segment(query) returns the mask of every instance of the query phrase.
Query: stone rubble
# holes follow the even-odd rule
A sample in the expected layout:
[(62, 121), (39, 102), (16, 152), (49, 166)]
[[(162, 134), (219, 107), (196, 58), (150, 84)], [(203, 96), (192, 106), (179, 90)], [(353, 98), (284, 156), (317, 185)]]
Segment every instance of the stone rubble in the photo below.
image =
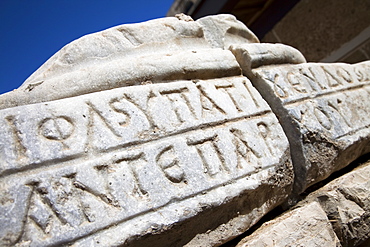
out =
[(312, 202), (299, 208), (284, 214), (276, 219), (263, 224), (259, 229), (252, 234), (241, 241), (236, 247), (261, 247), (292, 246), (329, 247), (337, 247), (341, 246), (339, 241), (333, 230), (329, 221), (324, 211), (317, 202)]
[(318, 190), (308, 195), (306, 199), (298, 204), (294, 210), (290, 211), (275, 219), (265, 223), (256, 231), (241, 241), (236, 247), (259, 246), (263, 247), (272, 246), (358, 246), (370, 238), (370, 160), (368, 162), (355, 170), (334, 180)]
[[(0, 246), (219, 246), (245, 232), (276, 206), (288, 202), (293, 204), (307, 187), (324, 179), (362, 155), (370, 152), (370, 61), (354, 65), (308, 63), (298, 50), (281, 44), (260, 44), (255, 35), (231, 15), (210, 16), (194, 21), (189, 17), (181, 15), (137, 24), (123, 25), (83, 37), (62, 48), (24, 82), (20, 88), (0, 96)], [(341, 210), (337, 227), (332, 228), (326, 214), (336, 206), (312, 199), (300, 208), (288, 213), (284, 220), (298, 229), (302, 222), (304, 228), (294, 236), (314, 245), (358, 242), (366, 238), (366, 229), (353, 231), (352, 216), (358, 215), (367, 227), (366, 208), (355, 208), (349, 217), (343, 219)], [(363, 187), (347, 187), (351, 196), (369, 197), (368, 190), (362, 190)], [(270, 228), (282, 245), (289, 245), (278, 232), (282, 225), (278, 222)], [(319, 237), (310, 240), (302, 233), (308, 230)], [(307, 210), (316, 216), (305, 220)], [(252, 241), (268, 241), (258, 236)], [(316, 220), (317, 225), (305, 224)]]

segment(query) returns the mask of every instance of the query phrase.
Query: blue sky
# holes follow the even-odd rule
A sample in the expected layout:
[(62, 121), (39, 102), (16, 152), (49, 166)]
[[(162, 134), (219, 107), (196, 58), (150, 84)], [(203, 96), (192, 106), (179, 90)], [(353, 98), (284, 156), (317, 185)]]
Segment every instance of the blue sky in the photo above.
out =
[(149, 1), (141, 0), (41, 0), (0, 0), (0, 94), (10, 91), (18, 87), (36, 70), (50, 57), (65, 45), (78, 38), (86, 34), (100, 31), (119, 24), (140, 22), (156, 18), (164, 17), (169, 9), (174, 0), (153, 0)]

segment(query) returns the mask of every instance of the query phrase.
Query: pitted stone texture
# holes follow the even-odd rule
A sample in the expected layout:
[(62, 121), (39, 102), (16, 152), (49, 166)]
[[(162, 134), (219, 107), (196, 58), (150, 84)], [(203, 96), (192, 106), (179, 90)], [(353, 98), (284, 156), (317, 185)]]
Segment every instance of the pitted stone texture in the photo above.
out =
[(0, 165), (1, 169), (0, 182), (2, 197), (0, 207), (1, 245), (14, 246), (28, 245), (32, 246), (72, 244), (76, 246), (111, 245), (146, 246), (195, 246), (198, 239), (224, 229), (223, 234), (217, 234), (218, 238), (202, 242), (203, 247), (222, 243), (245, 231), (271, 209), (285, 200), (293, 185), (293, 169), (291, 165), (288, 142), (279, 123), (267, 104), (244, 76), (207, 80), (180, 81), (125, 87), (59, 100), (4, 109), (0, 111)]
[(241, 75), (240, 70), (232, 55), (224, 53), (217, 53), (216, 49), (227, 49), (230, 44), (252, 43), (259, 42), (255, 35), (232, 15), (218, 15), (203, 18), (196, 21), (190, 21), (185, 18), (170, 17), (148, 21), (143, 23), (122, 25), (82, 37), (65, 46), (28, 78), (19, 88), (0, 97), (0, 109), (33, 103), (44, 102), (109, 89), (133, 85), (139, 85), (146, 82), (156, 83), (164, 80), (197, 79), (207, 79), (228, 76)]
[(255, 246), (346, 246), (368, 246), (365, 244), (370, 238), (370, 161), (355, 170), (331, 182), (322, 188), (308, 195), (306, 199), (298, 204), (296, 209), (286, 213), (274, 220), (264, 223), (257, 231), (245, 238), (237, 245), (238, 247)]
[(337, 247), (341, 246), (337, 237), (334, 232), (328, 219), (324, 211), (317, 202), (313, 202), (304, 206), (289, 212), (288, 212), (276, 219), (263, 224), (257, 231), (242, 240), (236, 247), (282, 247), (286, 246), (295, 247), (303, 246), (318, 247), (326, 246), (329, 247)]
[(233, 49), (243, 69), (243, 73), (248, 75), (254, 85), (270, 105), (279, 119), (290, 142), (296, 178), (295, 185), (295, 193), (301, 193), (309, 186), (327, 177), (333, 172), (344, 167), (357, 158), (370, 151), (370, 61), (354, 65), (342, 64), (324, 64), (304, 63), (296, 65), (268, 65), (250, 70), (250, 65), (243, 60), (242, 49)]

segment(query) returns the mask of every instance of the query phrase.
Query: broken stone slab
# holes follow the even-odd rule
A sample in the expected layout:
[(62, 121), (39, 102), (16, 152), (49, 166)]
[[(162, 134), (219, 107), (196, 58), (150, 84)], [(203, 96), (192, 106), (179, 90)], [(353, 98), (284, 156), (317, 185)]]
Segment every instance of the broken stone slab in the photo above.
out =
[(367, 161), (364, 165), (338, 178), (316, 191), (308, 195), (306, 199), (298, 204), (295, 209), (271, 221), (265, 223), (256, 231), (241, 241), (236, 247), (257, 246), (360, 246), (370, 239), (370, 161)]
[(165, 80), (204, 79), (240, 75), (240, 70), (236, 63), (232, 54), (227, 51), (215, 51), (226, 49), (232, 44), (252, 43), (259, 42), (256, 36), (243, 24), (231, 15), (207, 16), (196, 21), (179, 16), (158, 19), (136, 24), (127, 24), (114, 27), (100, 32), (87, 35), (68, 44), (55, 54), (27, 79), (19, 88), (0, 97), (0, 109), (33, 103), (37, 103), (60, 99), (119, 87), (135, 85), (146, 82), (157, 83)]
[(337, 247), (341, 246), (339, 241), (324, 211), (317, 202), (312, 202), (295, 210), (288, 212), (281, 216), (264, 224), (255, 232), (242, 240), (236, 247), (259, 247), (308, 246), (320, 246)]
[(370, 161), (367, 161), (365, 164), (353, 171), (335, 180), (317, 191), (312, 193), (306, 198), (304, 203), (312, 201), (317, 201), (325, 211), (339, 240), (343, 247), (358, 246), (370, 240)]
[[(246, 77), (237, 76), (210, 80), (186, 80), (117, 88), (54, 101), (19, 106), (0, 110), (0, 186), (1, 190), (0, 217), (0, 246), (72, 245), (76, 246), (111, 245), (144, 246), (197, 246), (197, 240), (202, 239), (202, 246), (211, 246), (223, 243), (245, 231), (270, 210), (285, 200), (291, 191), (293, 180), (293, 169), (291, 164), (288, 141), (275, 115)], [(207, 240), (204, 236), (218, 236)]]
[(244, 75), (245, 74), (248, 76), (253, 76), (252, 69), (267, 65), (288, 64), (295, 64), (306, 63), (306, 60), (302, 54), (296, 49), (292, 47), (286, 45), (280, 44), (273, 44), (264, 43), (260, 44), (254, 44), (232, 45), (228, 48), (233, 52), (239, 62), (242, 63)]
[(370, 62), (365, 62), (353, 65), (345, 64), (323, 64), (309, 63), (293, 64), (305, 61), (297, 59), (297, 51), (292, 51), (292, 59), (285, 55), (283, 63), (292, 63), (288, 65), (267, 65), (269, 62), (263, 62), (261, 67), (251, 65), (249, 61), (258, 61), (257, 49), (256, 47), (250, 55), (247, 49), (252, 46), (260, 47), (261, 59), (267, 57), (267, 60), (275, 61), (274, 57), (265, 54), (270, 54), (268, 49), (259, 44), (249, 45), (234, 46), (230, 48), (241, 65), (244, 73), (250, 78), (253, 84), (269, 104), (279, 119), (290, 142), (291, 149), (295, 172), (295, 194), (301, 193), (309, 186), (328, 177), (331, 173), (344, 167), (363, 154), (370, 153)]

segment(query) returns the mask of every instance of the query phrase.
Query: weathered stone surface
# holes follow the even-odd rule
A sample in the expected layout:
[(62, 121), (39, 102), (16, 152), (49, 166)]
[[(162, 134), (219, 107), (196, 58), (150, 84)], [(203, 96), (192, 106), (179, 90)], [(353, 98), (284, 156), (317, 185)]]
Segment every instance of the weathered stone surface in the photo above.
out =
[(254, 77), (251, 69), (257, 68), (261, 66), (267, 65), (288, 64), (296, 64), (305, 63), (306, 61), (302, 54), (294, 48), (286, 45), (280, 44), (245, 44), (241, 45), (231, 45), (229, 48), (234, 54), (239, 62), (241, 62), (243, 66), (243, 71), (246, 75)]
[(120, 244), (162, 246), (183, 246), (197, 235), (222, 226), (227, 231), (216, 239), (205, 241), (204, 246), (222, 243), (246, 230), (268, 211), (284, 200), (291, 191), (293, 176), (288, 142), (278, 121), (265, 102), (245, 77), (239, 76), (210, 80), (180, 81), (119, 88), (65, 99), (4, 109), (0, 111), (1, 189), (3, 198), (0, 203), (1, 245), (28, 245), (32, 246), (70, 244), (77, 246), (89, 246), (99, 243), (106, 246)]
[(341, 246), (337, 237), (334, 232), (328, 219), (324, 211), (317, 202), (312, 202), (304, 206), (284, 214), (284, 215), (274, 220), (268, 222), (262, 225), (261, 228), (249, 236), (243, 239), (236, 247), (278, 247), (289, 246), (293, 247), (298, 246), (320, 247), (324, 246), (331, 247)]
[(203, 246), (211, 246), (223, 243), (245, 231), (271, 209), (285, 200), (291, 191), (293, 183), (293, 173), (288, 142), (279, 123), (269, 107), (247, 78), (241, 76), (241, 68), (232, 53), (227, 48), (232, 44), (258, 42), (257, 38), (231, 15), (221, 15), (216, 17), (206, 17), (195, 22), (185, 16), (150, 21), (146, 23), (120, 26), (76, 40), (54, 55), (17, 90), (0, 96), (0, 183), (1, 192), (0, 245), (32, 246), (72, 244), (76, 246), (109, 245), (152, 246), (198, 246), (200, 240)]
[(357, 246), (370, 239), (370, 161), (369, 161), (361, 167), (337, 179), (315, 192), (310, 194), (302, 204), (313, 201), (317, 201), (325, 211), (331, 223), (334, 230), (340, 241), (342, 246)]
[[(219, 15), (202, 18), (194, 22), (181, 16), (158, 19), (136, 24), (126, 24), (85, 36), (65, 46), (28, 78), (19, 88), (0, 97), (0, 109), (26, 104), (43, 102), (125, 86), (138, 85), (147, 81), (154, 83), (177, 79), (204, 79), (240, 75), (240, 70), (231, 53), (220, 50), (236, 44), (259, 42), (255, 35), (232, 15)], [(210, 51), (212, 47), (221, 51), (214, 50)]]
[[(305, 63), (294, 65), (268, 65), (253, 69), (248, 62), (250, 60), (246, 51), (247, 46), (233, 46), (232, 49), (243, 69), (243, 73), (248, 75), (252, 82), (272, 108), (282, 125), (290, 143), (296, 178), (295, 185), (295, 192), (299, 193), (309, 186), (327, 177), (333, 172), (342, 168), (357, 158), (370, 151), (370, 61), (354, 65), (342, 64), (323, 64)], [(261, 49), (261, 58), (263, 57), (264, 49)], [(292, 63), (298, 60), (292, 58)]]
[[(271, 209), (285, 201), (295, 188), (293, 195), (300, 193), (308, 186), (328, 176), (362, 154), (370, 152), (369, 63), (354, 65), (305, 64), (305, 59), (297, 50), (283, 45), (255, 44), (258, 40), (245, 26), (229, 15), (208, 17), (195, 21), (183, 14), (177, 17), (155, 20), (140, 24), (124, 25), (84, 37), (69, 44), (51, 58), (18, 89), (0, 97), (0, 245), (9, 246), (95, 246), (218, 246), (247, 230)], [(314, 211), (333, 244), (337, 242), (315, 201), (305, 206)], [(241, 64), (244, 74), (252, 79), (255, 86), (241, 74)], [(318, 245), (322, 238), (312, 241)], [(295, 167), (293, 171), (291, 151)], [(352, 234), (348, 231), (339, 236)]]
[(257, 231), (245, 238), (237, 245), (238, 247), (255, 246), (358, 246), (365, 243), (370, 237), (370, 161), (359, 168), (331, 182), (322, 188), (308, 195), (306, 199), (298, 204), (296, 209), (286, 213), (274, 220), (264, 223)]

